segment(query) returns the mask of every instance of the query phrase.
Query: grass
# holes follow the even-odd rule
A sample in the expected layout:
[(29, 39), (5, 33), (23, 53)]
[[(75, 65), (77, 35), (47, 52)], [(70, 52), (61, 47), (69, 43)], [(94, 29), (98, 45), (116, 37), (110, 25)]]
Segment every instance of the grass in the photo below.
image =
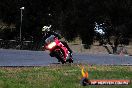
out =
[[(0, 67), (0, 88), (83, 88), (85, 87), (81, 86), (80, 81), (82, 76), (81, 74), (81, 70), (80, 66), (82, 65), (75, 65), (71, 64), (73, 65), (55, 65), (44, 67)], [(94, 65), (92, 66), (88, 65), (84, 65), (85, 69), (88, 70), (89, 75), (89, 79), (130, 79), (131, 81), (132, 77), (132, 66), (100, 66)], [(99, 86), (86, 86), (86, 88), (123, 88), (132, 88), (132, 84), (128, 85), (124, 85), (118, 86), (120, 85), (115, 85), (107, 86), (109, 85)]]

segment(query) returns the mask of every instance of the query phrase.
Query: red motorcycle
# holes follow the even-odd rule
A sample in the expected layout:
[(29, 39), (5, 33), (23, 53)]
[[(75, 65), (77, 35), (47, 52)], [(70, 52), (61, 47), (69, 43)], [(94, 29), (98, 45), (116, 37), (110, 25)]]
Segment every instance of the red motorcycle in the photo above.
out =
[(44, 45), (46, 49), (50, 51), (50, 55), (51, 57), (55, 57), (59, 60), (57, 61), (61, 61), (62, 64), (67, 63), (65, 62), (73, 63), (73, 59), (72, 56), (68, 50), (61, 42), (58, 38), (53, 35), (52, 35), (45, 40), (45, 45)]

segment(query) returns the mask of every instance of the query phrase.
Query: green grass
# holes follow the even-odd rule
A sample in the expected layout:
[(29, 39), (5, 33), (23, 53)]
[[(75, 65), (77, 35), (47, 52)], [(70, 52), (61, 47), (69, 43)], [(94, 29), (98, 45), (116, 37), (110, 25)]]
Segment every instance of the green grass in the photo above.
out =
[[(0, 88), (83, 88), (85, 87), (81, 86), (80, 81), (82, 76), (81, 74), (81, 70), (80, 66), (82, 65), (51, 65), (53, 66), (41, 67), (1, 67), (0, 70)], [(101, 66), (93, 65), (95, 66), (84, 65), (86, 71), (87, 69), (89, 74), (89, 79), (130, 79), (131, 81), (132, 77), (132, 66)], [(128, 85), (124, 85), (118, 86), (120, 85), (115, 85), (107, 86), (109, 85), (99, 86), (86, 86), (86, 88), (132, 88), (132, 84)]]

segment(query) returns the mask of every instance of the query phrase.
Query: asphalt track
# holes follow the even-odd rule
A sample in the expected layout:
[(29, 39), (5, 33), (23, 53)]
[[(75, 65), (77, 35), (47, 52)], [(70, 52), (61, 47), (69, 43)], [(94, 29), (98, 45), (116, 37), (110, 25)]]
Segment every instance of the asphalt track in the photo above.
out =
[[(0, 66), (47, 66), (51, 64), (60, 64), (58, 63), (56, 58), (53, 58), (48, 55), (48, 52), (40, 51), (36, 51), (20, 50), (16, 50), (4, 49), (0, 49)], [(89, 64), (106, 65), (132, 65), (132, 56), (124, 56), (114, 55), (98, 54), (85, 54), (73, 53), (74, 63), (82, 63)]]

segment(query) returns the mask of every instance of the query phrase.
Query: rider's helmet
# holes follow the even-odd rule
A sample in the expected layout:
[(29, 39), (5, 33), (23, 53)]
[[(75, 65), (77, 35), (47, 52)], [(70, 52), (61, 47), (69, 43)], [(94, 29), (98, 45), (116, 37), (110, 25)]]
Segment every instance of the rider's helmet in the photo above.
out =
[(51, 25), (49, 26), (44, 26), (43, 25), (42, 32), (46, 32), (50, 31)]

